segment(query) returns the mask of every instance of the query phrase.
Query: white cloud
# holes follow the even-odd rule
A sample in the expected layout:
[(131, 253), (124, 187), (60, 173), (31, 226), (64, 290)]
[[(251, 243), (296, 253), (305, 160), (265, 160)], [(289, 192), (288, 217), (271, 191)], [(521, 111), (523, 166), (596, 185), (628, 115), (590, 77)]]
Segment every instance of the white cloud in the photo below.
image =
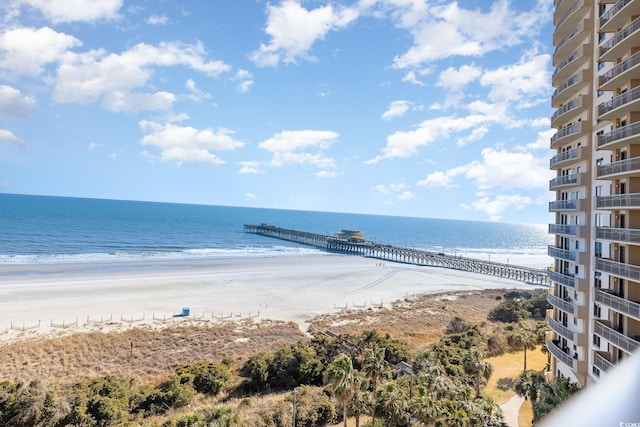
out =
[(391, 120), (391, 119), (403, 116), (410, 108), (412, 104), (410, 101), (401, 100), (397, 100), (392, 102), (389, 106), (387, 110), (382, 114), (382, 119), (387, 120)]
[(204, 99), (210, 99), (211, 95), (197, 88), (195, 81), (192, 79), (188, 79), (185, 84), (186, 88), (190, 91), (190, 94), (186, 97), (194, 102), (198, 102)]
[(408, 83), (418, 86), (424, 86), (423, 82), (417, 78), (416, 74), (414, 71), (410, 71), (405, 74), (401, 80)]
[(253, 85), (254, 81), (253, 80), (253, 76), (250, 72), (246, 70), (240, 69), (233, 78), (234, 81), (238, 82), (237, 88), (240, 93), (244, 93), (248, 92)]
[(472, 129), (479, 125), (494, 122), (503, 118), (495, 116), (488, 116), (480, 114), (473, 114), (466, 117), (461, 117), (447, 116), (423, 121), (416, 129), (408, 131), (398, 131), (387, 137), (387, 142), (386, 147), (382, 149), (382, 154), (366, 162), (369, 164), (374, 164), (379, 162), (384, 159), (403, 158), (410, 157), (418, 153), (419, 148), (428, 145), (434, 141), (447, 138), (452, 134)]
[(504, 149), (496, 150), (492, 148), (482, 149), (482, 161), (475, 161), (466, 166), (465, 176), (469, 179), (474, 180), (478, 188), (487, 189), (497, 187), (502, 188), (547, 189), (552, 173), (548, 168), (548, 157), (535, 157), (532, 153), (522, 152), (510, 152)]
[(36, 102), (34, 98), (29, 96), (24, 96), (19, 90), (9, 86), (4, 85), (0, 85), (0, 115), (11, 115), (23, 118), (28, 116), (36, 107)]
[(180, 163), (185, 161), (202, 163), (215, 166), (225, 163), (211, 151), (228, 151), (243, 147), (244, 143), (233, 138), (234, 131), (222, 128), (215, 130), (209, 128), (200, 130), (187, 126), (180, 126), (169, 123), (162, 124), (144, 120), (139, 123), (142, 130), (147, 133), (141, 140), (142, 145), (152, 146), (160, 150), (160, 159), (165, 162), (174, 161)]
[(340, 134), (330, 131), (302, 130), (300, 131), (283, 131), (275, 135), (271, 138), (260, 143), (259, 147), (272, 153), (271, 166), (278, 167), (289, 164), (300, 165), (313, 165), (320, 168), (329, 169), (335, 168), (335, 160), (325, 156), (324, 152), (337, 140)]
[(527, 150), (550, 150), (550, 138), (558, 131), (555, 129), (550, 129), (543, 131), (539, 131), (537, 135), (539, 135), (535, 141), (524, 146), (522, 149)]
[(152, 15), (145, 21), (150, 25), (165, 25), (169, 23), (169, 18), (165, 15)]
[(243, 174), (258, 174), (263, 173), (263, 172), (260, 166), (261, 166), (261, 162), (257, 161), (243, 161), (239, 163), (242, 165), (240, 166), (242, 166), (238, 173)]
[(141, 43), (120, 54), (110, 54), (102, 50), (94, 50), (80, 54), (68, 52), (64, 55), (56, 77), (53, 97), (55, 101), (63, 103), (68, 102), (87, 104), (101, 101), (104, 107), (114, 111), (169, 110), (176, 98), (173, 94), (163, 91), (151, 93), (136, 91), (146, 88), (152, 76), (154, 65), (167, 67), (181, 65), (203, 73), (213, 78), (230, 70), (229, 66), (221, 61), (207, 61), (203, 45), (199, 43), (191, 45), (178, 42), (163, 42), (156, 46)]
[(415, 196), (412, 192), (408, 191), (404, 191), (398, 196), (398, 200), (402, 201), (414, 199), (415, 197)]
[(67, 34), (57, 32), (50, 28), (44, 27), (38, 29), (23, 27), (8, 30), (0, 34), (0, 70), (6, 70), (9, 76), (18, 75), (36, 76), (42, 73), (46, 64), (57, 62), (65, 52), (74, 47), (82, 45), (81, 41)]
[(500, 194), (493, 199), (493, 200), (486, 196), (470, 204), (463, 204), (461, 205), (464, 209), (482, 212), (488, 215), (492, 221), (498, 221), (502, 219), (502, 214), (508, 210), (521, 210), (533, 203), (532, 199), (530, 197), (518, 195), (510, 195)]
[(457, 69), (450, 67), (440, 73), (438, 80), (436, 85), (441, 86), (451, 91), (460, 91), (465, 85), (478, 79), (482, 74), (482, 69), (473, 65), (464, 65)]
[(453, 178), (463, 172), (464, 172), (464, 169), (456, 168), (445, 172), (439, 171), (434, 172), (430, 174), (423, 180), (418, 181), (417, 185), (430, 187), (433, 188), (449, 188), (458, 186), (453, 183)]
[(0, 128), (0, 143), (17, 146), (17, 147), (21, 147), (25, 144), (9, 130)]
[(88, 150), (92, 152), (95, 151), (103, 146), (104, 145), (96, 142), (90, 142), (88, 146)]
[(528, 53), (515, 64), (504, 66), (494, 70), (485, 70), (480, 79), (480, 84), (491, 87), (488, 98), (493, 101), (520, 101), (524, 95), (530, 96), (533, 95), (544, 95), (546, 101), (549, 99), (551, 87), (549, 86), (550, 76), (549, 71), (550, 55), (546, 54), (538, 55), (532, 55)]
[(246, 192), (244, 195), (245, 195), (245, 199), (249, 201), (258, 199), (257, 198), (257, 196), (253, 193)]
[(115, 19), (119, 10), (122, 6), (123, 0), (21, 0), (22, 3), (39, 10), (48, 19), (55, 23), (81, 21), (95, 21), (103, 19)]
[(400, 20), (397, 25), (410, 31), (413, 37), (414, 44), (407, 52), (394, 58), (394, 67), (399, 68), (414, 67), (424, 63), (452, 56), (481, 56), (488, 52), (520, 43), (523, 38), (536, 32), (538, 28), (552, 17), (550, 2), (540, 2), (530, 11), (516, 11), (510, 8), (508, 0), (496, 0), (486, 13), (478, 9), (470, 10), (461, 8), (457, 1), (442, 5), (430, 5), (428, 12), (423, 14), (424, 20)]
[(328, 32), (344, 28), (358, 17), (358, 10), (350, 8), (336, 8), (332, 5), (322, 6), (312, 10), (308, 10), (301, 6), (297, 0), (285, 0), (279, 5), (268, 5), (268, 20), (265, 31), (272, 39), (268, 45), (263, 44), (251, 54), (251, 59), (259, 66), (276, 66), (280, 61), (289, 62), (294, 62), (299, 58), (309, 60), (313, 59), (308, 52), (316, 41), (324, 38)]

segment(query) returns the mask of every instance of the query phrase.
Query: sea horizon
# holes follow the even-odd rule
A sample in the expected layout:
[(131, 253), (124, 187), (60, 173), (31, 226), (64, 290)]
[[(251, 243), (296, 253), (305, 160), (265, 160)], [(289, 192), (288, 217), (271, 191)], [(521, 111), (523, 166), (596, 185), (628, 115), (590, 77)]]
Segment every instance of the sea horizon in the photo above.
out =
[(268, 223), (279, 227), (330, 235), (342, 229), (360, 230), (367, 240), (378, 243), (410, 247), (481, 259), (518, 264), (517, 260), (532, 261), (522, 264), (541, 268), (548, 265), (547, 246), (552, 243), (546, 224), (522, 224), (373, 214), (244, 207), (185, 203), (6, 193), (0, 193), (0, 219), (4, 223), (0, 235), (0, 266), (61, 263), (120, 262), (206, 258), (235, 258), (275, 256), (304, 256), (328, 254), (321, 249), (243, 232), (243, 224)]

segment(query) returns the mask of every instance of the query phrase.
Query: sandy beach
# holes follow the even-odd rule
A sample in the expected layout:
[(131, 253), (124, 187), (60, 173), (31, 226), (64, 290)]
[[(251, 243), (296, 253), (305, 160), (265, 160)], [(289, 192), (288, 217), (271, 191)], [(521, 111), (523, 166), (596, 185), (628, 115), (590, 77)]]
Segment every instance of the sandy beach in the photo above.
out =
[(191, 318), (225, 319), (252, 318), (294, 321), (304, 330), (308, 321), (315, 316), (348, 308), (363, 308), (384, 305), (411, 295), (446, 291), (475, 290), (498, 288), (533, 288), (525, 283), (488, 276), (434, 267), (418, 266), (347, 255), (318, 255), (263, 258), (208, 259), (94, 264), (59, 264), (0, 267), (0, 337), (10, 337), (20, 333), (18, 329), (40, 325), (35, 334), (46, 332), (54, 324), (54, 329), (77, 322), (73, 329), (90, 327), (87, 322), (112, 319), (112, 324), (126, 320), (144, 320), (171, 318), (185, 307), (189, 308)]

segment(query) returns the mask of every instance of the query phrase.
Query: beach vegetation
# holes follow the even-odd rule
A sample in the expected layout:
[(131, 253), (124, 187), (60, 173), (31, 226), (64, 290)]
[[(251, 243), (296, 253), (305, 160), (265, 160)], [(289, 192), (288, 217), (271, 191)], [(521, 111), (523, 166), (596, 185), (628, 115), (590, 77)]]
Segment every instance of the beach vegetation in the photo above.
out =
[(504, 300), (496, 307), (489, 312), (488, 319), (492, 321), (496, 321), (508, 323), (517, 323), (527, 319), (542, 320), (545, 318), (547, 310), (552, 308), (546, 299), (546, 291), (535, 290), (533, 291), (521, 291), (513, 290), (504, 294)]

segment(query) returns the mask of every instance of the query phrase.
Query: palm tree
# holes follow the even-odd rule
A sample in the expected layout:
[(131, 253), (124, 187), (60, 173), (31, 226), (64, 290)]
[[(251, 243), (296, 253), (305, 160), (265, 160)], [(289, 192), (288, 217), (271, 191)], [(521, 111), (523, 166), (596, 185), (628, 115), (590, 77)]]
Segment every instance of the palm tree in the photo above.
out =
[(380, 401), (388, 426), (406, 425), (409, 419), (407, 400), (401, 388), (394, 382), (390, 380), (381, 390)]
[(343, 409), (343, 413), (344, 427), (347, 427), (347, 413), (350, 400), (354, 393), (354, 389), (359, 386), (355, 369), (354, 369), (351, 357), (345, 353), (340, 353), (326, 369), (324, 375), (324, 380), (328, 388), (341, 402)]
[(386, 349), (373, 342), (369, 347), (365, 349), (361, 361), (363, 370), (367, 378), (371, 379), (372, 397), (371, 411), (372, 421), (372, 426), (375, 426), (376, 415), (377, 395), (378, 381), (386, 365), (385, 358), (385, 353)]
[(534, 411), (534, 415), (537, 420), (549, 412), (554, 408), (566, 400), (578, 391), (579, 387), (576, 383), (572, 383), (567, 377), (558, 377), (551, 383), (543, 383), (540, 388), (539, 402), (533, 407)]
[(527, 371), (527, 350), (534, 350), (537, 342), (536, 336), (532, 332), (528, 330), (523, 327), (521, 331), (517, 334), (515, 336), (516, 343), (522, 345), (524, 352), (524, 364), (523, 371)]
[(422, 385), (416, 387), (415, 392), (410, 402), (411, 412), (416, 418), (419, 421), (425, 425), (429, 425), (433, 423), (438, 416), (440, 411), (439, 404), (434, 395), (429, 393), (426, 387)]
[[(543, 374), (532, 370), (522, 371), (514, 383), (514, 389), (518, 395), (530, 400), (533, 407), (536, 407), (542, 386), (546, 381)], [(535, 409), (534, 411), (534, 421), (537, 420)]]
[(349, 407), (355, 418), (355, 427), (360, 427), (360, 415), (368, 410), (371, 405), (371, 397), (367, 391), (369, 386), (368, 382), (361, 372), (355, 370), (356, 374), (354, 379), (353, 388), (353, 393), (350, 400)]
[(453, 427), (463, 427), (468, 425), (468, 415), (458, 402), (451, 400), (447, 400), (443, 406), (443, 413), (442, 420), (445, 425)]
[(472, 377), (475, 390), (475, 398), (480, 397), (480, 390), (481, 386), (486, 384), (493, 371), (493, 367), (490, 363), (484, 362), (482, 353), (476, 349), (472, 349), (465, 353), (463, 360), (463, 367), (466, 373)]

